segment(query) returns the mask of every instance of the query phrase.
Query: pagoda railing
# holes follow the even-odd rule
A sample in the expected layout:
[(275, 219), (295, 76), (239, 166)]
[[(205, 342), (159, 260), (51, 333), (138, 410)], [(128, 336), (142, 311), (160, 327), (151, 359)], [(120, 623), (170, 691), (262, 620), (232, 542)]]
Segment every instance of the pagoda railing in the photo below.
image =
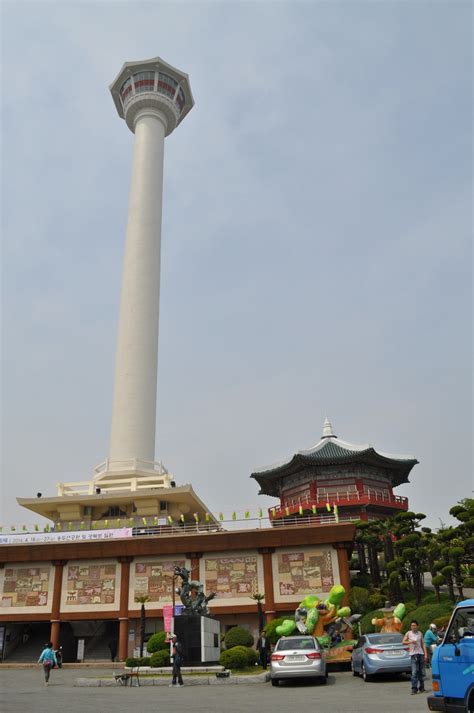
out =
[[(343, 490), (324, 495), (320, 495), (316, 497), (305, 496), (296, 498), (288, 498), (284, 499), (281, 505), (270, 508), (268, 509), (270, 519), (285, 517), (299, 513), (301, 507), (305, 512), (316, 507), (316, 512), (326, 510), (328, 505), (332, 510), (335, 504), (338, 508), (371, 505), (375, 505), (388, 506), (395, 509), (404, 511), (408, 510), (408, 498), (391, 494), (391, 493), (367, 488), (363, 492), (357, 491), (349, 491)], [(340, 518), (342, 514), (339, 510)]]

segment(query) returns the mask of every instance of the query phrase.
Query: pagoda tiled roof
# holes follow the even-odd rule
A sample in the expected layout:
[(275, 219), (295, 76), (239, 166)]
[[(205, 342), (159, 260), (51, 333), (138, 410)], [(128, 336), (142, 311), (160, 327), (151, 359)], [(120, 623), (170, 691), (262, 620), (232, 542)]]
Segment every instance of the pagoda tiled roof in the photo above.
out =
[(260, 493), (274, 495), (276, 481), (280, 481), (284, 477), (302, 470), (307, 466), (314, 466), (348, 464), (363, 464), (381, 467), (386, 469), (394, 487), (408, 481), (408, 474), (418, 461), (415, 457), (408, 455), (396, 455), (378, 451), (371, 444), (352, 444), (336, 437), (329, 424), (325, 431), (329, 435), (324, 435), (318, 443), (310, 449), (298, 451), (290, 459), (268, 466), (256, 469), (251, 475), (259, 484), (261, 488)]

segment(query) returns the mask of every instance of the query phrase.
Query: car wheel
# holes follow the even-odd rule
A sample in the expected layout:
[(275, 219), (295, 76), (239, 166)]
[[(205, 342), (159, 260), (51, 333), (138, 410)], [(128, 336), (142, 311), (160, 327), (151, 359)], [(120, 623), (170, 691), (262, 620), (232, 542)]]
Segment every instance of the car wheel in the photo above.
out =
[(320, 685), (326, 685), (327, 683), (327, 676), (322, 676), (324, 677), (319, 677), (318, 680)]
[(372, 680), (372, 676), (367, 673), (365, 667), (363, 663), (361, 666), (361, 674), (364, 681), (365, 682), (369, 682)]
[(274, 686), (278, 687), (279, 683), (279, 680), (274, 678), (272, 678), (271, 681), (272, 686)]

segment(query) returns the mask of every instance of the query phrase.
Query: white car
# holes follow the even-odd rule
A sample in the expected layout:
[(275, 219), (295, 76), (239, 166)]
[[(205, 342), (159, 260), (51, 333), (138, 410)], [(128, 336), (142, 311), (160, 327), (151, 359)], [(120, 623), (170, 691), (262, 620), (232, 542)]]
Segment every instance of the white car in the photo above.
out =
[(311, 636), (302, 635), (298, 636), (281, 637), (278, 641), (271, 657), (270, 673), (272, 686), (278, 686), (280, 680), (296, 678), (312, 678), (323, 684), (327, 682), (327, 673), (325, 653), (316, 639)]

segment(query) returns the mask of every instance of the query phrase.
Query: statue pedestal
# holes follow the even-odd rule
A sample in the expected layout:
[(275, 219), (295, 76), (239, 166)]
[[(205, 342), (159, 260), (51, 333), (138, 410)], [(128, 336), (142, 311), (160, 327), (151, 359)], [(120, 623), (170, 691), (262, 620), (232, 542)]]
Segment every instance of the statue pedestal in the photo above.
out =
[(200, 665), (214, 663), (218, 663), (221, 651), (220, 640), (220, 623), (217, 619), (207, 616), (203, 616), (181, 615), (174, 618), (173, 622), (174, 626), (173, 631), (182, 645), (184, 657), (183, 666), (194, 665)]

